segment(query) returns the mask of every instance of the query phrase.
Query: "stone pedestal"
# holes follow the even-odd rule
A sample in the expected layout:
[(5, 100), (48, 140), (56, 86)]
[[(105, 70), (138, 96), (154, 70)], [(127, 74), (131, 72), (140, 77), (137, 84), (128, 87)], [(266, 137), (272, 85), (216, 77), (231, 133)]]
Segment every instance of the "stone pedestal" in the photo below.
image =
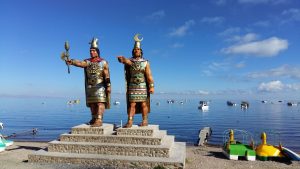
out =
[(184, 168), (185, 164), (186, 150), (186, 145), (182, 142), (174, 142), (174, 136), (168, 135), (166, 131), (160, 130), (158, 125), (150, 125), (146, 127), (140, 127), (135, 125), (130, 128), (119, 128), (114, 131), (112, 124), (105, 124), (101, 127), (91, 127), (85, 124), (84, 124), (73, 127), (70, 134), (62, 134), (59, 140), (56, 140), (49, 142), (48, 151), (40, 150), (28, 156), (29, 162), (48, 163), (69, 163), (108, 168), (139, 168), (143, 169), (148, 168), (153, 168), (157, 166), (162, 166), (166, 168), (171, 168), (175, 169)]

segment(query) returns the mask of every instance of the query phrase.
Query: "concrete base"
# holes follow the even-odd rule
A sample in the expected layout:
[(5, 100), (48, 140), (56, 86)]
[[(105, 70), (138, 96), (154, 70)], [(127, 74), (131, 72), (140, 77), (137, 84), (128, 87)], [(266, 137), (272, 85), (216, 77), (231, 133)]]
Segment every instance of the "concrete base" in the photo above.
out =
[(109, 124), (105, 124), (101, 127), (91, 127), (88, 125), (83, 124), (78, 126), (73, 127), (70, 134), (62, 134), (59, 141), (56, 140), (49, 142), (48, 151), (42, 150), (36, 152), (28, 156), (29, 162), (46, 163), (69, 163), (108, 168), (153, 168), (157, 166), (162, 166), (166, 168), (184, 168), (185, 164), (186, 150), (186, 144), (182, 142), (174, 142), (174, 136), (167, 135), (166, 131), (160, 131), (158, 125), (150, 125), (146, 127), (133, 126), (132, 128), (119, 128), (113, 131), (113, 125)]

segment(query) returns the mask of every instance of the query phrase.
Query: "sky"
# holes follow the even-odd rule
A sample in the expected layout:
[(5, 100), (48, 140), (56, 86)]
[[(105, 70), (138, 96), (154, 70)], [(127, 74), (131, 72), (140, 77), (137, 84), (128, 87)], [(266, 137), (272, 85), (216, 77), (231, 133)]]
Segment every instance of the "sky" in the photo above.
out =
[(71, 67), (71, 73), (68, 75), (66, 64), (60, 59), (60, 55), (64, 50), (64, 42), (68, 41), (70, 45), (70, 58), (82, 60), (89, 57), (89, 43), (93, 37), (98, 38), (101, 55), (109, 64), (113, 93), (120, 94), (124, 93), (125, 89), (123, 66), (117, 60), (117, 56), (131, 57), (131, 52), (134, 42), (133, 38), (136, 33), (140, 33), (143, 38), (141, 43), (145, 58), (149, 60), (155, 84), (155, 95), (173, 94), (186, 95), (192, 95), (200, 98), (247, 99), (273, 99), (300, 100), (300, 10), (300, 0), (208, 0), (204, 1), (194, 0), (150, 0), (34, 0), (0, 0), (0, 96), (24, 97), (84, 97), (84, 80), (83, 69), (76, 67)]

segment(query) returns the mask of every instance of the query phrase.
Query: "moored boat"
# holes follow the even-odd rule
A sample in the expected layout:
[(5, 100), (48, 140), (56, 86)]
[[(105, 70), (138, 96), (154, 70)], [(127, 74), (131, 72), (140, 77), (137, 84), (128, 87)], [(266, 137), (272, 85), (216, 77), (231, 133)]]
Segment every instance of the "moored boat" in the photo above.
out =
[(114, 101), (114, 103), (112, 104), (116, 105), (120, 105), (120, 102), (118, 101)]
[(167, 100), (168, 105), (169, 104), (172, 104), (176, 102), (174, 101), (176, 100), (171, 99)]
[(231, 101), (227, 101), (227, 105), (230, 106), (236, 106), (236, 103), (235, 103)]
[(245, 101), (242, 101), (241, 103), (241, 107), (242, 109), (246, 109), (249, 108), (249, 103)]
[[(256, 153), (254, 147), (254, 142), (251, 134), (246, 131), (242, 130), (232, 129), (228, 129), (230, 130), (225, 130), (223, 133), (223, 153), (228, 159), (233, 160), (237, 160), (240, 158), (238, 157), (243, 157), (249, 161), (255, 161), (256, 159)], [(237, 133), (241, 138), (242, 136), (243, 140), (237, 140), (235, 138), (234, 133)], [(244, 143), (249, 141), (248, 140), (244, 140), (245, 139), (250, 139), (250, 144), (249, 144)]]
[(200, 101), (199, 104), (198, 109), (204, 110), (208, 110), (209, 108), (209, 106), (207, 101)]
[(297, 103), (293, 102), (288, 102), (287, 105), (290, 106), (297, 106)]

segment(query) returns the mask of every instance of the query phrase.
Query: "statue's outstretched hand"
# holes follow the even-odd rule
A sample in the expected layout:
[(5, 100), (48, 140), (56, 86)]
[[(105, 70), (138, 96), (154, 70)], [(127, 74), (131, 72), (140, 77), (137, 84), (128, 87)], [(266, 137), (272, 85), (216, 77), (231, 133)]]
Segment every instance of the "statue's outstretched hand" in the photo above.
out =
[(125, 59), (125, 57), (123, 56), (119, 56), (117, 57), (119, 62), (122, 63), (124, 63)]

